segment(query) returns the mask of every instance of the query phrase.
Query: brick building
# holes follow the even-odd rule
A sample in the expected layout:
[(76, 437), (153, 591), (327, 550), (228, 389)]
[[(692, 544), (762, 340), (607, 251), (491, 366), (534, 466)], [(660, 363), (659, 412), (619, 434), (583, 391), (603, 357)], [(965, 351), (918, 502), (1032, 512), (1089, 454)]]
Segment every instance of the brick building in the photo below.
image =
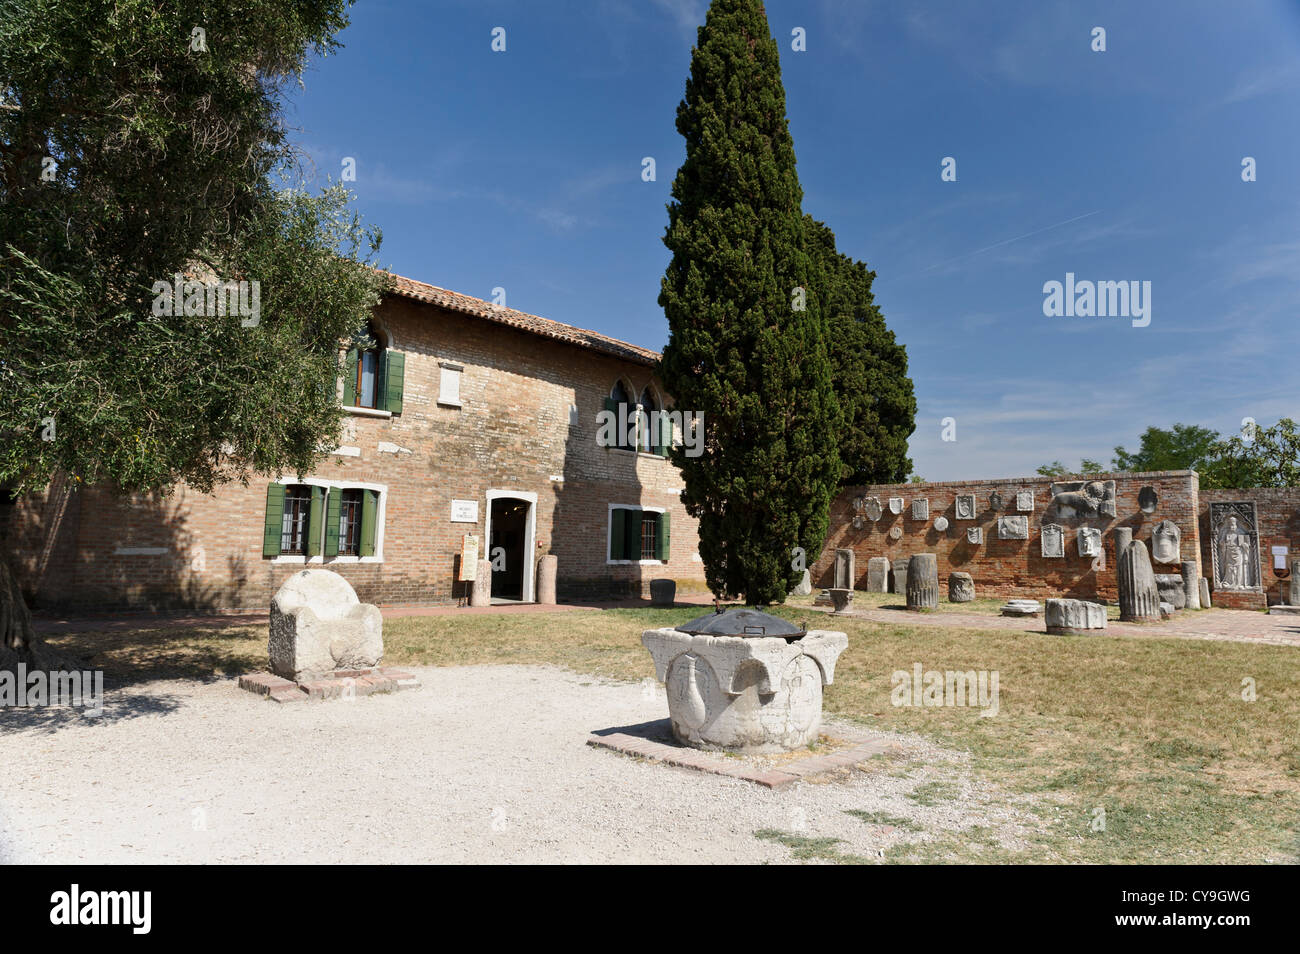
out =
[(469, 591), (457, 575), (463, 535), (477, 535), (482, 557), (500, 556), (493, 578), (494, 598), (533, 601), (538, 556), (556, 554), (560, 595), (643, 593), (651, 578), (674, 578), (684, 590), (703, 588), (703, 569), (697, 555), (696, 526), (680, 504), (681, 474), (663, 457), (661, 436), (640, 427), (630, 447), (598, 446), (597, 412), (620, 403), (656, 411), (672, 404), (653, 374), (657, 352), (401, 277), (375, 310), (370, 331), (380, 350), (347, 354), (339, 392), (348, 414), (342, 442), (307, 475), (282, 474), (202, 495), (182, 485), (167, 497), (121, 497), (101, 488), (71, 488), (63, 481), (3, 508), (9, 546), (25, 589), (39, 607), (263, 609), (286, 577), (304, 566), (325, 566), (347, 577), (364, 602), (437, 603), (459, 600)]

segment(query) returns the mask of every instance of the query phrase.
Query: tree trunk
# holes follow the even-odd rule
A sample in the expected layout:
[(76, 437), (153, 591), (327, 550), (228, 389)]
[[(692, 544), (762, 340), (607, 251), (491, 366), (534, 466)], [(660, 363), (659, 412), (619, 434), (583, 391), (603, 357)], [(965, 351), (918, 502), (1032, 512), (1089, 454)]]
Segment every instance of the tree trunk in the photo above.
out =
[(16, 671), (18, 663), (26, 664), (27, 670), (52, 670), (80, 668), (78, 664), (50, 647), (35, 634), (30, 613), (16, 578), (5, 559), (0, 558), (0, 670)]

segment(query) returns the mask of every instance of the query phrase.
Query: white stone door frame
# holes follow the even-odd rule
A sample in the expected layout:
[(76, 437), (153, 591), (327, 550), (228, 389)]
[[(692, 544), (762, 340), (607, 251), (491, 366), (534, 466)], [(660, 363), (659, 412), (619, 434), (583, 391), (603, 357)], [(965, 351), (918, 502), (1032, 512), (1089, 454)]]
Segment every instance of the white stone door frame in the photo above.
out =
[(524, 561), (522, 591), (523, 602), (530, 603), (535, 602), (536, 543), (535, 539), (538, 496), (536, 492), (532, 492), (510, 489), (490, 490), (486, 491), (486, 509), (484, 538), (487, 551), (486, 557), (491, 560), (491, 534), (492, 502), (497, 499), (514, 499), (529, 503), (522, 557)]

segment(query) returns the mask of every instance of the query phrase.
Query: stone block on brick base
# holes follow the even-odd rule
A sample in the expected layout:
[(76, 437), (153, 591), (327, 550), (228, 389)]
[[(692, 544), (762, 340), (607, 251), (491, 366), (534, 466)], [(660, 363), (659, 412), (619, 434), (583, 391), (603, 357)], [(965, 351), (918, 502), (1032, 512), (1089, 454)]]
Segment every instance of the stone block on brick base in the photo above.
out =
[(975, 587), (972, 575), (964, 572), (951, 572), (948, 579), (948, 602), (959, 603), (972, 601), (975, 597)]
[(1106, 629), (1106, 611), (1104, 606), (1096, 603), (1074, 599), (1054, 599), (1046, 600), (1045, 620), (1047, 633), (1058, 635), (1084, 635)]
[(888, 559), (883, 557), (873, 557), (868, 560), (867, 568), (866, 592), (883, 593), (888, 592), (888, 580), (890, 565)]
[(671, 607), (675, 605), (675, 596), (676, 582), (671, 579), (654, 579), (650, 581), (651, 605), (657, 607)]
[(368, 669), (377, 665), (383, 657), (382, 618), (377, 606), (360, 603), (352, 587), (345, 578), (329, 570), (312, 568), (295, 573), (284, 582), (271, 601), (268, 646), (271, 671), (279, 676), (298, 682), (319, 679), (336, 670)]

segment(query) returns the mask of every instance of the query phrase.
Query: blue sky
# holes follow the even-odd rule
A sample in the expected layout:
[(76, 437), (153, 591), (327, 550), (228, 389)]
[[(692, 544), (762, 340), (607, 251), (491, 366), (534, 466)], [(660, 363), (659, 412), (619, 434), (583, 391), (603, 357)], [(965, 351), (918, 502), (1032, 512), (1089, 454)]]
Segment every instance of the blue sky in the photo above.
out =
[[(920, 408), (911, 447), (916, 473), (932, 480), (1016, 476), (1050, 460), (1110, 459), (1116, 443), (1134, 449), (1145, 426), (1187, 422), (1234, 432), (1246, 416), (1265, 424), (1300, 413), (1300, 177), (1300, 3), (1269, 0), (1134, 2), (805, 2), (768, 2), (769, 24), (778, 41), (805, 209), (835, 230), (840, 248), (876, 270), (876, 300), (908, 352)], [(360, 0), (338, 55), (316, 62), (287, 116), (320, 176), (338, 176), (343, 156), (357, 159), (357, 206), (384, 231), (383, 263), (400, 274), (485, 298), (502, 286), (510, 306), (660, 349), (668, 333), (656, 295), (669, 254), (662, 244), (671, 181), (685, 149), (673, 126), (705, 0), (394, 1)], [(1045, 317), (1043, 284), (1076, 279), (1151, 281), (1151, 325), (1136, 329), (1128, 319)], [(957, 181), (941, 182), (941, 159), (957, 161)], [(793, 28), (806, 30), (807, 52), (791, 51)], [(1257, 182), (1241, 181), (1245, 156), (1256, 159)], [(506, 29), (506, 52), (491, 51), (492, 29)], [(1106, 52), (1090, 49), (1095, 26), (1106, 28)], [(641, 180), (645, 156), (656, 158), (657, 181)], [(945, 417), (956, 419), (956, 441), (940, 439)]]

